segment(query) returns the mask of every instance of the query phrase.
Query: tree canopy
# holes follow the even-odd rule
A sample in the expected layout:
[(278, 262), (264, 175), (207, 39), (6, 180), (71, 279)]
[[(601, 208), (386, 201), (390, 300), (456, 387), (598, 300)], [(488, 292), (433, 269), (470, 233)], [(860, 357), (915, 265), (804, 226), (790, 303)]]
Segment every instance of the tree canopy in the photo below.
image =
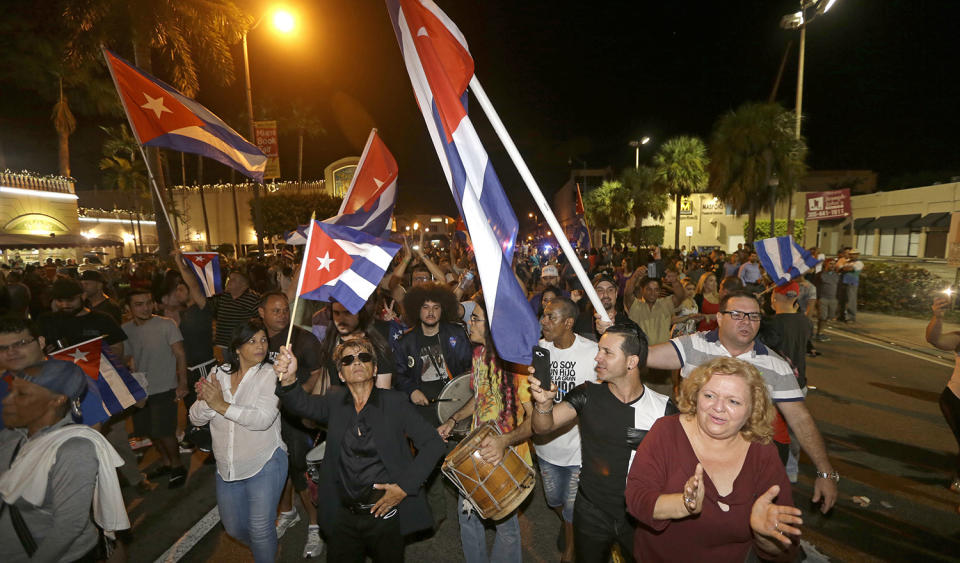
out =
[(674, 248), (679, 248), (680, 226), (680, 206), (682, 197), (687, 197), (694, 193), (705, 191), (708, 184), (708, 172), (709, 160), (705, 144), (699, 138), (690, 136), (679, 136), (667, 140), (660, 148), (653, 160), (655, 182), (675, 198), (675, 235)]

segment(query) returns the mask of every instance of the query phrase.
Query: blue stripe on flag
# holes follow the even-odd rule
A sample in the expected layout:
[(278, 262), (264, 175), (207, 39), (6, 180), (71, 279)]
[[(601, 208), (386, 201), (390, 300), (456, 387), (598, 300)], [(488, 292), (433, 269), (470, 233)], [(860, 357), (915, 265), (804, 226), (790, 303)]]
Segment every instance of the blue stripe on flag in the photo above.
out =
[(776, 285), (783, 285), (804, 273), (818, 263), (817, 259), (793, 240), (792, 235), (763, 239), (756, 244), (755, 248), (761, 265)]

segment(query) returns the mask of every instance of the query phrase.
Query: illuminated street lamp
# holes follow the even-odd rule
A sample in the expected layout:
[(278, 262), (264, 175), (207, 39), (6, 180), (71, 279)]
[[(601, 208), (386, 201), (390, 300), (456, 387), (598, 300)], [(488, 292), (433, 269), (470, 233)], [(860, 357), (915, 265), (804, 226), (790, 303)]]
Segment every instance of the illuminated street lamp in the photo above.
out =
[(795, 124), (795, 137), (799, 139), (801, 132), (801, 121), (805, 52), (805, 32), (807, 24), (818, 16), (825, 13), (831, 9), (837, 0), (800, 0), (800, 11), (782, 16), (779, 26), (784, 29), (793, 30), (800, 29), (797, 89), (796, 93)]
[[(243, 33), (242, 42), (245, 77), (245, 88), (250, 141), (256, 144), (255, 135), (251, 82), (247, 38), (248, 33), (258, 27), (264, 18), (265, 13), (258, 19), (256, 23)], [(253, 184), (254, 205), (254, 228), (258, 244), (259, 257), (264, 257), (264, 244), (262, 232), (262, 214), (260, 202), (260, 191), (258, 182)], [(275, 29), (281, 33), (288, 34), (294, 30), (296, 21), (292, 13), (284, 9), (273, 9), (271, 20)]]
[(639, 169), (639, 153), (640, 147), (649, 143), (651, 139), (649, 136), (645, 136), (638, 140), (630, 141), (629, 144), (631, 147), (635, 147), (635, 169)]

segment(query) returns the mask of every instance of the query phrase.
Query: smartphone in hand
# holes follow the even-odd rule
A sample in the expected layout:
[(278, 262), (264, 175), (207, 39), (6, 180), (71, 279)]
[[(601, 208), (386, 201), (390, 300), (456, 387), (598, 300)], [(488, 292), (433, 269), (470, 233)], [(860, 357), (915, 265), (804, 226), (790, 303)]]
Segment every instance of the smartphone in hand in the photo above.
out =
[(539, 346), (533, 346), (533, 360), (532, 364), (535, 371), (535, 375), (540, 382), (541, 388), (546, 391), (551, 389), (552, 382), (550, 372), (550, 355), (548, 350)]

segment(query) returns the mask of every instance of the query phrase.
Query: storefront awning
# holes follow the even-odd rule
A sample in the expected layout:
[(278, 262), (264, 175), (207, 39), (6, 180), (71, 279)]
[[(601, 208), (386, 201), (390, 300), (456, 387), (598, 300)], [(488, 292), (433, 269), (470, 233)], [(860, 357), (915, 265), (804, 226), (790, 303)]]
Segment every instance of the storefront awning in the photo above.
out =
[(886, 216), (878, 217), (874, 222), (869, 225), (869, 229), (882, 229), (884, 230), (910, 227), (913, 222), (920, 218), (920, 214), (909, 214), (905, 215)]
[(19, 234), (0, 234), (0, 250), (20, 250), (66, 248), (93, 248), (111, 246), (123, 246), (123, 242), (100, 238), (87, 238), (80, 235), (70, 234), (54, 236)]
[(867, 225), (875, 220), (872, 216), (868, 218), (858, 218), (854, 220), (854, 229), (858, 231), (863, 230), (867, 227)]
[(939, 212), (935, 213), (930, 213), (924, 216), (920, 219), (914, 222), (912, 226), (917, 227), (949, 227), (951, 219), (951, 212)]

